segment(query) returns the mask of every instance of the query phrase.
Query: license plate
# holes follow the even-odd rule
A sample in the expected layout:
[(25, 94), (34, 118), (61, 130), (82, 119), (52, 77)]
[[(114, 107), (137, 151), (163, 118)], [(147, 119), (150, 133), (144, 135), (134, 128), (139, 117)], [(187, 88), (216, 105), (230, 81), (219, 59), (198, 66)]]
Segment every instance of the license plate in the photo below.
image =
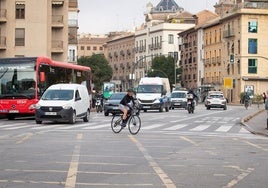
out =
[(143, 108), (148, 109), (151, 107), (149, 106), (143, 106)]
[(173, 103), (176, 105), (180, 105), (182, 103)]
[(57, 113), (55, 112), (45, 112), (45, 115), (57, 115)]
[(17, 110), (9, 110), (9, 113), (19, 113), (19, 111)]

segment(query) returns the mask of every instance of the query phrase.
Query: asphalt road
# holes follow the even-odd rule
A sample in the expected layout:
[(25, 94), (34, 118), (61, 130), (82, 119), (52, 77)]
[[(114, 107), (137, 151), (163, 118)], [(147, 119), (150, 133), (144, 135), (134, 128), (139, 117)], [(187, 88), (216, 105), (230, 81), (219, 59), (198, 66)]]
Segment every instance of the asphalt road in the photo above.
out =
[(79, 121), (74, 125), (59, 123), (47, 123), (40, 125), (36, 125), (34, 119), (21, 119), (12, 121), (0, 120), (0, 188), (12, 188), (16, 187), (23, 188), (55, 188), (59, 187), (70, 188), (93, 188), (140, 187), (167, 188), (180, 187), (194, 188), (221, 187), (255, 187), (262, 188), (267, 187), (268, 146), (266, 137), (251, 134), (239, 124), (242, 118), (258, 110), (253, 108), (246, 110), (241, 106), (229, 106), (226, 111), (219, 109), (205, 110), (204, 106), (198, 105), (194, 114), (189, 114), (184, 110), (177, 109), (161, 113), (154, 111), (141, 113), (142, 127), (139, 133), (133, 137), (125, 128), (119, 135), (112, 132), (110, 126), (112, 116), (106, 117), (101, 113), (92, 112), (90, 122), (86, 123)]

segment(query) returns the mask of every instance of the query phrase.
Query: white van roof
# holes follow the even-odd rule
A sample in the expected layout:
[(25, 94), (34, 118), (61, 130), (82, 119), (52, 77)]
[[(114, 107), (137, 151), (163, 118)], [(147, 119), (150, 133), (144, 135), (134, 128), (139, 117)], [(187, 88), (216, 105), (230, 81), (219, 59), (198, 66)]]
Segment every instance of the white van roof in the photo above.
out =
[(77, 89), (79, 87), (86, 87), (80, 84), (68, 84), (64, 83), (62, 84), (56, 84), (52, 85), (47, 89)]

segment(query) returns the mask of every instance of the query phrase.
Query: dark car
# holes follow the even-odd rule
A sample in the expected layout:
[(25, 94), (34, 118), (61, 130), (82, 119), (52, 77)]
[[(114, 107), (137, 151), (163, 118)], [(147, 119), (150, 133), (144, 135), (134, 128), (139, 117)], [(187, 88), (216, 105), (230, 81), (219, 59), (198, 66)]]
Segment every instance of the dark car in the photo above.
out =
[(121, 112), (121, 111), (118, 106), (123, 97), (126, 95), (126, 92), (115, 92), (117, 93), (113, 93), (108, 99), (108, 100), (105, 101), (104, 106), (104, 115), (107, 116), (109, 115), (109, 113), (113, 114), (113, 115), (122, 113)]

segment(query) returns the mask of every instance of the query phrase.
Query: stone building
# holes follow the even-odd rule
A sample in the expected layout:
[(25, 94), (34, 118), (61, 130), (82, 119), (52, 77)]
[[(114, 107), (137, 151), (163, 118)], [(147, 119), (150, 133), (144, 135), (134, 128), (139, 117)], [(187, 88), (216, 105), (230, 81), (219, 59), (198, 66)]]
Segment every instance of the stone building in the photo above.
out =
[(50, 57), (55, 60), (60, 61), (67, 62), (68, 52), (68, 21), (69, 1), (59, 0), (40, 0), (36, 1), (30, 0), (0, 0), (0, 57), (46, 56)]

